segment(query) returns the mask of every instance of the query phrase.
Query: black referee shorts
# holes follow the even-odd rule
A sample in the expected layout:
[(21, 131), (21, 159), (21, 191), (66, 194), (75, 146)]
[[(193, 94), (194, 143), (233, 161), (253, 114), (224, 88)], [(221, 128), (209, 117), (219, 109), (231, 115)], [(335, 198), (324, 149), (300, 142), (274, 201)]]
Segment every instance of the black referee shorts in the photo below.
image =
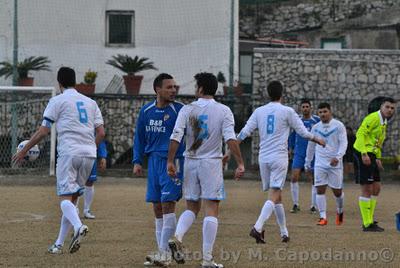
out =
[(379, 182), (380, 180), (380, 176), (379, 169), (376, 163), (376, 158), (375, 154), (371, 153), (368, 153), (369, 158), (370, 156), (371, 164), (368, 166), (364, 165), (362, 161), (362, 157), (361, 153), (355, 150), (354, 153), (354, 168), (355, 182), (362, 185), (367, 184), (371, 184), (375, 182)]

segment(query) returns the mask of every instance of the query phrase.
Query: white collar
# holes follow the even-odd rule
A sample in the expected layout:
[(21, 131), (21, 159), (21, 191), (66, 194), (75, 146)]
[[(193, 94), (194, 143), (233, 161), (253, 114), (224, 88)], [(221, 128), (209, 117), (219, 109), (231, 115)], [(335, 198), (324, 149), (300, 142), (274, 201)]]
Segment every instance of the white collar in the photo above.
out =
[(386, 118), (384, 119), (382, 115), (380, 110), (379, 109), (378, 113), (380, 120), (380, 124), (382, 125), (387, 124), (387, 119)]
[(63, 92), (64, 93), (68, 93), (66, 92), (71, 93), (75, 93), (78, 91), (74, 88), (65, 88)]

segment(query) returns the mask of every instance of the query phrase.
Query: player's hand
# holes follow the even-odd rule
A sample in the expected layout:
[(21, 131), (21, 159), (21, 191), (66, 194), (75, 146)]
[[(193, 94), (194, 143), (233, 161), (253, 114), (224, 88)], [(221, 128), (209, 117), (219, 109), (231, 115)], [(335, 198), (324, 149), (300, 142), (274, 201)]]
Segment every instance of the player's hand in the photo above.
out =
[(326, 145), (325, 139), (324, 141), (323, 139), (316, 137), (313, 138), (315, 139), (311, 140), (323, 147), (327, 146)]
[(175, 164), (172, 162), (168, 162), (167, 165), (167, 172), (169, 176), (173, 178), (177, 177)]
[(304, 166), (304, 170), (307, 172), (310, 172), (311, 174), (311, 166), (309, 164), (305, 164)]
[(371, 161), (369, 156), (367, 155), (369, 154), (363, 154), (362, 156), (362, 160), (363, 164), (367, 166), (371, 165)]
[(382, 162), (380, 159), (376, 159), (376, 163), (379, 170), (383, 171), (384, 169)]
[(245, 170), (244, 165), (238, 165), (238, 166), (235, 171), (235, 180), (239, 180), (242, 176), (243, 177)]
[(133, 171), (134, 175), (139, 176), (143, 176), (143, 170), (141, 165), (139, 164), (134, 164), (134, 166)]
[(330, 165), (334, 167), (338, 165), (339, 161), (337, 158), (332, 158), (330, 162)]
[(100, 158), (98, 162), (98, 167), (101, 172), (104, 172), (106, 168), (106, 159), (104, 158)]
[(293, 157), (293, 151), (294, 150), (290, 149), (288, 151), (288, 158), (290, 161)]
[(11, 162), (12, 166), (17, 166), (21, 164), (21, 163), (25, 161), (24, 157), (26, 156), (27, 152), (24, 150), (22, 150), (18, 152), (12, 156), (12, 160)]

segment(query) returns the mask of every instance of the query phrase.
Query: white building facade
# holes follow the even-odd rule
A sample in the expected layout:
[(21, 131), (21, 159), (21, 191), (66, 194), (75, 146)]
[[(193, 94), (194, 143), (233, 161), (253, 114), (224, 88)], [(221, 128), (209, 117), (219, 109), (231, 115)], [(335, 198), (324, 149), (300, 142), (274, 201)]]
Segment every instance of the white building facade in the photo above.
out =
[[(122, 72), (104, 63), (114, 55), (124, 54), (149, 58), (159, 71), (145, 71), (138, 74), (145, 75), (140, 94), (153, 94), (152, 82), (157, 73), (164, 72), (172, 74), (181, 86), (180, 94), (194, 94), (193, 74), (202, 71), (207, 71), (216, 74), (221, 70), (229, 81), (231, 47), (232, 43), (234, 59), (233, 68), (234, 79), (237, 78), (238, 33), (237, 32), (238, 0), (68, 0), (18, 0), (18, 57), (20, 61), (29, 56), (47, 56), (51, 61), (51, 72), (42, 71), (29, 73), (35, 77), (35, 86), (56, 86), (56, 72), (60, 66), (69, 66), (76, 70), (78, 83), (82, 81), (85, 72), (90, 69), (99, 73), (96, 82), (96, 93), (102, 93), (115, 75), (123, 76)], [(14, 0), (0, 0), (0, 61), (13, 61), (13, 28)], [(1, 77), (0, 85), (11, 85), (11, 79)], [(232, 7), (233, 2), (233, 27), (231, 21)]]

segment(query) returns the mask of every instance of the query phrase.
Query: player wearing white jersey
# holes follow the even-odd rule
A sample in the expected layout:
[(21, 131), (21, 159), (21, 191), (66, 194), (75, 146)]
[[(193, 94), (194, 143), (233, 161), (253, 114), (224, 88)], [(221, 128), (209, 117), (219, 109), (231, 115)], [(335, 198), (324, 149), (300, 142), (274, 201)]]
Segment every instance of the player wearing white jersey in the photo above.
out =
[(342, 159), (347, 149), (347, 138), (346, 129), (343, 123), (333, 118), (331, 108), (328, 103), (321, 103), (318, 107), (318, 114), (320, 117), (321, 121), (315, 125), (313, 127), (311, 131), (315, 136), (325, 140), (326, 145), (325, 147), (319, 146), (312, 142), (308, 143), (305, 165), (305, 169), (309, 170), (311, 167), (311, 162), (315, 156), (315, 165), (314, 169), (315, 185), (317, 189), (317, 196), (316, 200), (320, 215), (320, 218), (317, 224), (322, 226), (327, 225), (326, 204), (326, 198), (325, 194), (327, 186), (331, 188), (336, 198), (337, 213), (336, 216), (336, 225), (341, 225), (343, 222), (343, 208), (344, 194), (342, 190), (343, 186), (343, 163)]
[(103, 119), (96, 102), (77, 92), (74, 88), (76, 80), (74, 70), (67, 67), (61, 67), (58, 72), (57, 78), (62, 94), (51, 98), (44, 112), (44, 119), (42, 124), (39, 128), (32, 136), (24, 148), (18, 153), (13, 156), (13, 162), (20, 163), (28, 151), (50, 133), (52, 123), (56, 123), (58, 143), (57, 149), (58, 155), (56, 172), (57, 182), (57, 192), (61, 201), (60, 205), (62, 212), (61, 224), (59, 235), (56, 241), (48, 250), (49, 253), (56, 254), (62, 253), (62, 248), (65, 238), (73, 226), (74, 231), (74, 235), (69, 247), (69, 252), (74, 254), (80, 247), (81, 239), (85, 236), (88, 231), (88, 227), (82, 224), (75, 206), (76, 201), (79, 195), (83, 192), (85, 183), (92, 169), (96, 156), (96, 144), (99, 144), (104, 137)]
[(196, 83), (196, 95), (199, 99), (182, 108), (178, 116), (171, 138), (168, 155), (168, 173), (172, 178), (176, 178), (176, 168), (174, 164), (174, 156), (185, 133), (186, 149), (184, 153), (185, 159), (183, 191), (187, 206), (187, 210), (183, 212), (178, 221), (174, 239), (169, 242), (175, 260), (179, 263), (184, 263), (182, 244), (183, 237), (193, 223), (201, 207), (201, 199), (205, 210), (205, 217), (203, 223), (203, 258), (202, 267), (224, 267), (214, 262), (212, 253), (218, 226), (218, 215), (219, 201), (225, 198), (222, 169), (222, 138), (227, 143), (235, 158), (238, 165), (234, 176), (238, 179), (244, 174), (244, 166), (239, 147), (236, 140), (234, 129), (234, 119), (231, 110), (226, 106), (215, 101), (214, 97), (218, 84), (215, 76), (210, 73), (200, 73), (195, 75)]
[(258, 219), (251, 231), (250, 236), (254, 237), (257, 243), (265, 243), (263, 226), (274, 211), (281, 231), (282, 242), (289, 242), (289, 235), (286, 226), (286, 222), (284, 208), (281, 202), (281, 192), (286, 178), (288, 167), (288, 137), (291, 128), (295, 130), (299, 135), (310, 140), (323, 144), (323, 141), (314, 137), (306, 128), (296, 112), (291, 108), (281, 104), (283, 91), (283, 85), (278, 81), (271, 81), (268, 86), (267, 89), (271, 102), (256, 109), (248, 120), (245, 126), (240, 132), (238, 136), (239, 142), (249, 136), (255, 129), (259, 129), (260, 140), (259, 161), (260, 173), (264, 191), (271, 189), (269, 199), (265, 202)]

